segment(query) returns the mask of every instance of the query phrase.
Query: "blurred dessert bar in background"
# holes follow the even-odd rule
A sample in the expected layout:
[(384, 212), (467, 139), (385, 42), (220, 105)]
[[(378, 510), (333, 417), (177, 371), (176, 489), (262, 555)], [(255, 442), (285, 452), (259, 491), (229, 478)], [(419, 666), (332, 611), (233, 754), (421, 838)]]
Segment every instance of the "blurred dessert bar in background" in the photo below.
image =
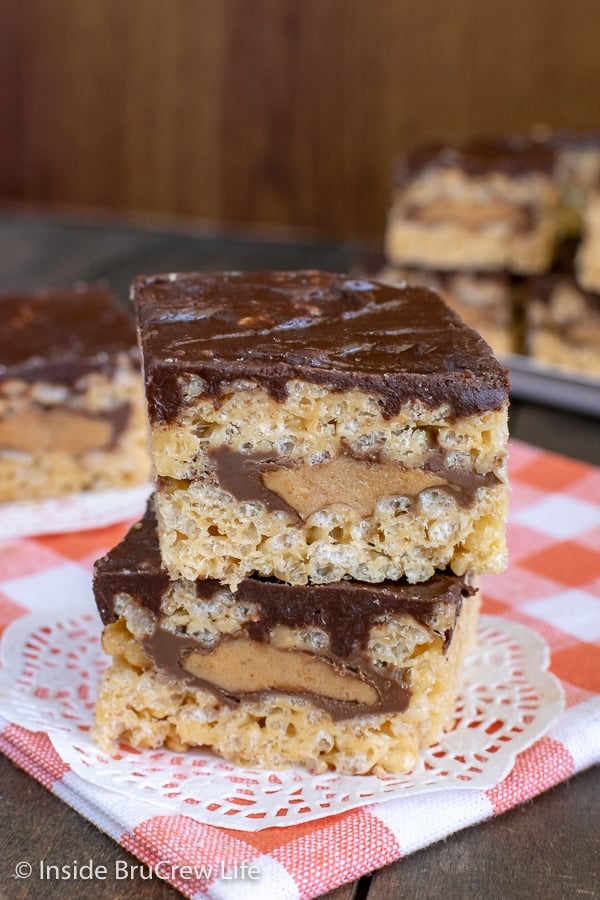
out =
[(477, 589), (469, 580), (445, 571), (416, 586), (402, 581), (373, 585), (353, 581), (297, 586), (255, 577), (242, 579), (234, 593), (214, 580), (171, 580), (162, 564), (153, 509), (148, 512), (119, 545), (95, 565), (94, 591), (104, 627), (103, 646), (114, 661), (104, 675), (96, 709), (95, 741), (111, 752), (119, 742), (150, 749), (165, 744), (177, 752), (197, 745), (212, 748), (227, 760), (241, 765), (277, 768), (302, 765), (317, 773), (332, 768), (347, 774), (411, 771), (421, 748), (428, 746), (451, 721), (465, 656), (474, 643), (479, 607)]
[(386, 240), (386, 252), (390, 264), (448, 270), (460, 269), (473, 270), (511, 271), (525, 274), (545, 271), (551, 262), (556, 228), (557, 191), (552, 178), (554, 155), (546, 145), (523, 138), (474, 141), (460, 145), (430, 144), (403, 154), (398, 164)]
[(600, 295), (583, 290), (572, 277), (563, 275), (548, 275), (532, 278), (528, 287), (528, 296), (526, 306), (526, 328), (527, 352), (533, 359), (567, 370), (578, 370), (600, 377)]
[(334, 582), (347, 577), (369, 582), (406, 577), (412, 582), (425, 580), (448, 565), (456, 574), (501, 571), (505, 563), (506, 467), (508, 379), (487, 345), (432, 292), (421, 288), (402, 289), (322, 272), (188, 274), (141, 277), (134, 282), (133, 296), (138, 312), (157, 490), (156, 497), (160, 544), (164, 564), (173, 578), (216, 578), (232, 586), (253, 572), (293, 584)]
[(431, 144), (409, 150), (399, 159), (385, 239), (384, 267), (374, 277), (392, 284), (420, 284), (439, 291), (447, 303), (502, 356), (516, 354), (529, 357), (534, 365), (555, 368), (564, 374), (596, 376), (600, 347), (596, 313), (600, 288), (600, 132), (583, 133), (556, 131), (537, 125), (529, 135), (469, 141), (462, 144)]
[(83, 287), (0, 297), (0, 502), (53, 497), (84, 490), (131, 486), (146, 481), (149, 474), (143, 394), (134, 324), (115, 298), (102, 286)]
[(549, 146), (554, 155), (553, 175), (558, 193), (558, 232), (562, 235), (580, 235), (582, 231), (584, 215), (593, 193), (600, 182), (600, 132), (554, 131), (543, 124), (533, 127), (531, 134), (532, 138)]

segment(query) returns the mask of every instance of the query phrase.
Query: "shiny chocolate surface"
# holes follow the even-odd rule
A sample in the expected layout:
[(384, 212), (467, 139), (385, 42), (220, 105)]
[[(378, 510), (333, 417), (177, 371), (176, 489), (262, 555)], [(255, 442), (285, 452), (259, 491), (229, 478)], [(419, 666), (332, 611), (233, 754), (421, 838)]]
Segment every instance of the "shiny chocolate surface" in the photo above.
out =
[(81, 287), (28, 294), (15, 294), (0, 296), (0, 380), (19, 379), (28, 382), (40, 381), (70, 385), (84, 375), (97, 371), (109, 374), (113, 372), (118, 354), (127, 353), (137, 360), (138, 356), (134, 324), (116, 298), (103, 286)]
[(218, 404), (221, 397), (237, 379), (248, 379), (264, 387), (275, 400), (285, 401), (289, 381), (296, 379), (323, 385), (335, 392), (358, 390), (377, 395), (384, 416), (394, 417), (406, 401), (419, 400), (431, 409), (446, 403), (457, 417), (500, 408), (508, 401), (508, 377), (485, 342), (453, 313), (435, 293), (424, 288), (391, 286), (317, 271), (249, 273), (233, 272), (140, 276), (134, 283), (132, 294), (138, 313), (150, 417), (152, 422), (174, 422), (186, 401), (182, 387), (196, 377), (198, 391)]

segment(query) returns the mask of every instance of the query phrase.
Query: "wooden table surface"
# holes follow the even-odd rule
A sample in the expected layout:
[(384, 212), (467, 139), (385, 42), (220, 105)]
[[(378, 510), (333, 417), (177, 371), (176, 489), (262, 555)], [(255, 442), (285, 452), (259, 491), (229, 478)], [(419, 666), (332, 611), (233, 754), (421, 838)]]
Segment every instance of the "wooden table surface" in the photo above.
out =
[[(597, 768), (584, 772), (525, 805), (446, 839), (326, 895), (331, 900), (385, 900), (401, 896), (416, 900), (441, 898), (471, 900), (526, 898), (560, 900), (600, 898), (600, 775)], [(360, 261), (364, 247), (315, 243), (293, 236), (217, 234), (207, 229), (142, 227), (89, 216), (48, 216), (34, 212), (6, 211), (0, 214), (0, 292), (63, 285), (79, 280), (106, 279), (125, 301), (132, 276), (142, 273), (199, 269), (319, 268), (345, 272)], [(34, 876), (26, 881), (13, 879), (14, 867), (21, 860), (61, 865), (91, 861), (114, 872), (116, 860), (136, 861), (128, 853), (5, 758), (0, 755), (0, 819), (2, 855), (0, 859), (0, 898), (93, 898), (99, 900), (167, 900), (181, 895), (162, 881), (41, 882)], [(580, 460), (600, 463), (600, 419), (515, 400), (511, 408), (511, 435)]]

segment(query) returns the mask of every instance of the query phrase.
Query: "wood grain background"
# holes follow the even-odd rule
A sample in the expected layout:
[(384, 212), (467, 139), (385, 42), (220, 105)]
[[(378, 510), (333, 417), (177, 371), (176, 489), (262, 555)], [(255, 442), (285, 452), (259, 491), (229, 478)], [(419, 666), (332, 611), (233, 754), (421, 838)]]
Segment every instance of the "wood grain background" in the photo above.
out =
[(395, 158), (399, 149), (420, 139), (521, 130), (540, 120), (559, 127), (600, 128), (600, 2), (594, 0), (359, 0), (5, 0), (0, 13), (0, 195), (7, 200), (189, 215), (226, 223), (284, 224), (344, 238), (382, 233)]

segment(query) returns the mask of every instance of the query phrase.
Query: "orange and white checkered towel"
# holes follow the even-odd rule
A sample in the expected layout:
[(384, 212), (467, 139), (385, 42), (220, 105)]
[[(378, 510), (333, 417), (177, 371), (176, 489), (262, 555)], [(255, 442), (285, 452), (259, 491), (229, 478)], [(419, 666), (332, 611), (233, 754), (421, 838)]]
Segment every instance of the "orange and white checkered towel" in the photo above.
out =
[[(187, 897), (263, 896), (267, 891), (280, 898), (311, 898), (394, 861), (461, 828), (472, 825), (531, 798), (581, 770), (600, 761), (600, 470), (512, 441), (510, 465), (512, 488), (509, 528), (510, 567), (505, 574), (484, 580), (484, 612), (528, 625), (542, 636), (551, 650), (551, 671), (562, 681), (567, 705), (545, 735), (518, 756), (512, 772), (496, 785), (485, 790), (450, 790), (391, 800), (300, 824), (249, 832), (208, 825), (161, 807), (149, 813), (148, 803), (124, 802), (123, 797), (80, 779), (58, 753), (45, 733), (30, 731), (0, 716), (0, 748), (16, 763), (126, 848)], [(121, 539), (128, 522), (99, 530), (8, 541), (0, 545), (0, 629), (31, 611), (34, 600), (29, 588), (42, 571), (49, 586), (63, 566), (76, 567), (88, 586), (93, 561)], [(39, 599), (51, 608), (52, 597)]]

